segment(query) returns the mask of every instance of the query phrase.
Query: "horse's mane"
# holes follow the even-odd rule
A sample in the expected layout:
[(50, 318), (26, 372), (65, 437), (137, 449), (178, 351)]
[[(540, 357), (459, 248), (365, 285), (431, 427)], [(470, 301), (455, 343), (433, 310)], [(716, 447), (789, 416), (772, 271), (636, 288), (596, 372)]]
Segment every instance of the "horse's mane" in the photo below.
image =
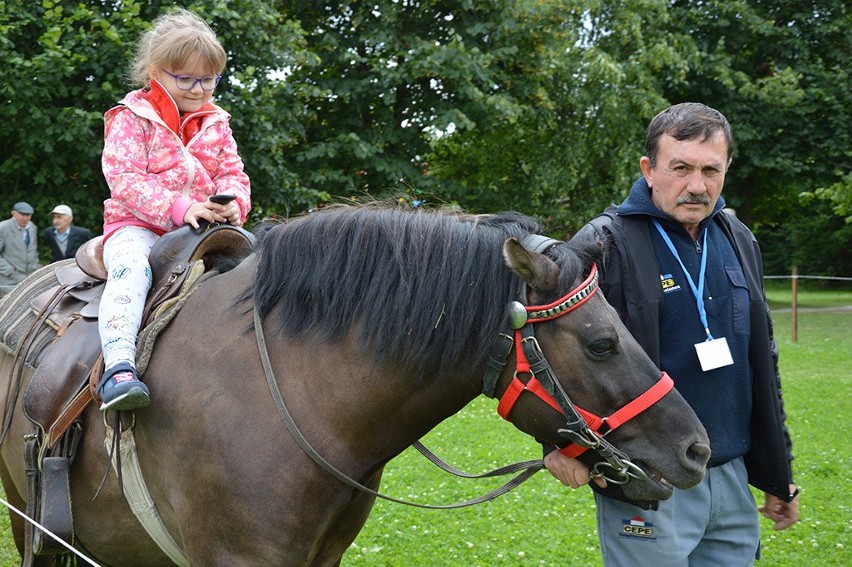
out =
[[(508, 299), (518, 291), (519, 279), (506, 267), (502, 255), (502, 243), (509, 237), (521, 238), (542, 228), (533, 218), (512, 212), (489, 215), (472, 215), (444, 210), (411, 209), (376, 203), (369, 205), (334, 205), (263, 230), (258, 247), (259, 259), (254, 293), (256, 306), (262, 319), (276, 309), (281, 333), (304, 340), (339, 341), (353, 331), (371, 356), (398, 363), (417, 372), (433, 372), (462, 365), (483, 365), (497, 333), (504, 324)], [(563, 276), (569, 284), (590, 261), (562, 252), (561, 265), (573, 257), (573, 268)]]

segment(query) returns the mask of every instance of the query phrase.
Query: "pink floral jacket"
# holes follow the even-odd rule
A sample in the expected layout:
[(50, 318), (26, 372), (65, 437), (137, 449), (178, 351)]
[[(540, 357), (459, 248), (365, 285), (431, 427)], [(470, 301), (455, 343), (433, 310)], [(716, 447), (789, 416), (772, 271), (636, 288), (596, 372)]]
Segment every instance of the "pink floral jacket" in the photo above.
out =
[[(105, 142), (102, 158), (102, 168), (112, 196), (104, 202), (104, 237), (108, 236), (123, 226), (141, 226), (161, 234), (182, 226), (185, 212), (193, 202), (201, 202), (215, 194), (235, 194), (243, 223), (251, 207), (250, 184), (229, 125), (230, 115), (218, 106), (209, 103), (191, 116), (178, 117), (175, 102), (160, 85), (153, 81), (152, 88), (163, 105), (175, 105), (159, 112), (148, 98), (148, 91), (143, 89), (131, 92), (116, 106), (105, 113)], [(201, 125), (184, 146), (178, 129), (193, 119)], [(166, 124), (170, 114), (173, 127)]]

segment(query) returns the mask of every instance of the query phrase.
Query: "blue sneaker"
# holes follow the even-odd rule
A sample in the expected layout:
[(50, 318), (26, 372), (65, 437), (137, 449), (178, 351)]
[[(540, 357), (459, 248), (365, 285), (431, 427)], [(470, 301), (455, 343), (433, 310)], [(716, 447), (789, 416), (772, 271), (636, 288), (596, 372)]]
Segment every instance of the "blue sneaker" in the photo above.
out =
[(102, 402), (100, 410), (104, 411), (111, 410), (134, 410), (150, 405), (150, 395), (147, 386), (137, 378), (135, 370), (127, 364), (120, 364), (105, 372), (98, 389)]

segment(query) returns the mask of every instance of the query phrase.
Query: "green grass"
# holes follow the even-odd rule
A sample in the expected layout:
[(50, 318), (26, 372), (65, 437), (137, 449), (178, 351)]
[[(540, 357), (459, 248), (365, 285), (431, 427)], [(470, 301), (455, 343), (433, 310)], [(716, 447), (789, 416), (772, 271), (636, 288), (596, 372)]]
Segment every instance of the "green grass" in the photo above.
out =
[(843, 545), (849, 545), (852, 529), (852, 506), (848, 497), (852, 482), (850, 474), (852, 446), (844, 421), (852, 410), (852, 311), (800, 313), (798, 317), (798, 342), (791, 341), (791, 313), (775, 314), (776, 336), (781, 354), (781, 368), (788, 422), (794, 444), (794, 469), (801, 492), (800, 524), (779, 533), (763, 527), (763, 550), (767, 560), (759, 562), (761, 567), (789, 565), (849, 565), (852, 554)]
[[(785, 531), (774, 533), (768, 520), (762, 520), (763, 557), (757, 567), (786, 567), (792, 565), (838, 566), (850, 564), (852, 557), (848, 548), (852, 523), (850, 506), (852, 442), (846, 430), (845, 417), (852, 414), (852, 311), (802, 312), (798, 317), (798, 342), (791, 342), (791, 313), (774, 313), (775, 331), (781, 353), (781, 366), (789, 428), (794, 440), (796, 481), (801, 485), (800, 523)], [(433, 567), (438, 566), (600, 566), (593, 501), (590, 489), (570, 490), (543, 471), (516, 490), (492, 502), (458, 510), (425, 510), (379, 500), (363, 531), (343, 558), (343, 566)], [(469, 472), (480, 472), (514, 461), (541, 457), (536, 443), (496, 416), (496, 401), (479, 398), (457, 415), (444, 422), (424, 439), (425, 444), (447, 461)], [(381, 490), (389, 495), (428, 504), (445, 504), (470, 499), (498, 486), (501, 482), (461, 480), (442, 472), (410, 448), (387, 466)], [(800, 291), (799, 307), (852, 306), (852, 291)], [(0, 566), (18, 563), (5, 516), (0, 514)], [(790, 307), (790, 288), (788, 283), (769, 286), (767, 292), (774, 308)]]
[[(0, 565), (9, 566), (20, 564), (20, 558), (15, 547), (11, 531), (8, 514), (4, 512), (0, 512)], [(0, 489), (0, 492), (5, 500), (5, 494)], [(5, 508), (4, 504), (0, 503), (0, 508)]]

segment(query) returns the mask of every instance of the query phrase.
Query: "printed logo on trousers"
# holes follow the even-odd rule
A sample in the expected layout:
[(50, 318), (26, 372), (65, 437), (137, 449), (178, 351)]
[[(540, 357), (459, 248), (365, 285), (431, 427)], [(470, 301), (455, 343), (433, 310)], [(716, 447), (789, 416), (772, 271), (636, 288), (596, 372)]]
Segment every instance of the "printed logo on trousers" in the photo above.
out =
[(657, 541), (654, 532), (654, 526), (653, 522), (647, 522), (637, 515), (632, 518), (626, 519), (622, 519), (622, 526), (618, 537), (648, 541)]

